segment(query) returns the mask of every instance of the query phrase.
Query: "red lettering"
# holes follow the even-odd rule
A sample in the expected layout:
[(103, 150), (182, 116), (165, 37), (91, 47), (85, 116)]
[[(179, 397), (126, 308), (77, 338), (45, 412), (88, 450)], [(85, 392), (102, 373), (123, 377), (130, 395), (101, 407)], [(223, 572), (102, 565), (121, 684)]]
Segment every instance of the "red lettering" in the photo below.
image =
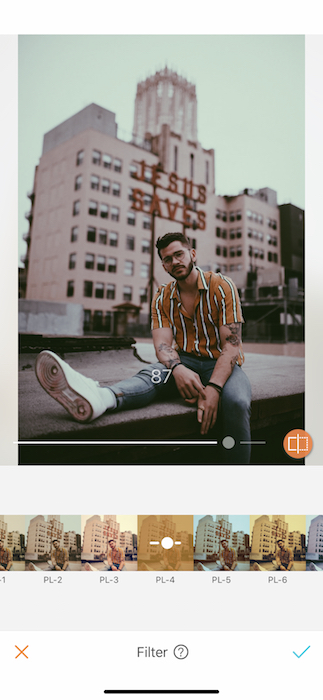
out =
[(189, 181), (185, 178), (183, 179), (184, 185), (184, 196), (191, 198), (193, 197), (193, 181)]
[(206, 201), (206, 187), (203, 185), (198, 185), (198, 187), (199, 197), (197, 201), (201, 203), (205, 203)]
[(155, 185), (156, 185), (158, 180), (159, 180), (161, 176), (157, 169), (159, 167), (155, 165), (153, 165), (152, 168), (152, 180), (151, 182)]
[(165, 201), (167, 205), (168, 213), (170, 221), (175, 219), (175, 217), (178, 205), (178, 202), (172, 203), (168, 200), (170, 199), (166, 199)]
[(198, 224), (198, 228), (202, 230), (205, 230), (206, 226), (206, 213), (203, 211), (199, 211), (197, 212)]
[(143, 199), (144, 197), (144, 192), (138, 188), (134, 188), (132, 194), (133, 198), (133, 202), (131, 208), (138, 211), (143, 211), (144, 203)]
[(189, 207), (185, 206), (183, 208), (183, 222), (185, 226), (185, 227), (190, 228), (192, 224), (191, 225), (191, 220), (188, 212), (192, 211)]
[(148, 212), (152, 215), (155, 211), (156, 212), (158, 216), (162, 217), (162, 215), (160, 207), (160, 202), (159, 198), (156, 193), (155, 193), (151, 203), (150, 210), (150, 212)]
[(177, 174), (174, 172), (172, 172), (169, 176), (169, 190), (172, 192), (177, 193), (178, 189), (177, 184)]
[(145, 174), (146, 164), (144, 160), (140, 162), (141, 169), (141, 173), (140, 170), (138, 176), (137, 174), (137, 179), (144, 181), (145, 179)]

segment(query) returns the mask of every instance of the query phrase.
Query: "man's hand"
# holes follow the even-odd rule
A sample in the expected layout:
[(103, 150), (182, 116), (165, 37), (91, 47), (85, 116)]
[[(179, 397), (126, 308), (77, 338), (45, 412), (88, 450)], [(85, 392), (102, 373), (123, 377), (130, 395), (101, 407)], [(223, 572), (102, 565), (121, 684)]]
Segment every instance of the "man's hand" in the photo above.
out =
[(174, 368), (173, 373), (174, 378), (181, 397), (189, 401), (189, 403), (196, 403), (199, 397), (203, 399), (206, 397), (205, 388), (202, 383), (198, 374), (181, 364), (179, 364)]
[(111, 570), (116, 571), (118, 571), (118, 569), (115, 565), (111, 564)]
[(219, 401), (219, 394), (214, 388), (206, 386), (204, 392), (205, 390), (205, 398), (199, 395), (198, 402), (197, 419), (200, 424), (201, 422), (201, 434), (203, 435), (208, 433), (209, 429), (213, 428), (215, 424), (217, 416)]

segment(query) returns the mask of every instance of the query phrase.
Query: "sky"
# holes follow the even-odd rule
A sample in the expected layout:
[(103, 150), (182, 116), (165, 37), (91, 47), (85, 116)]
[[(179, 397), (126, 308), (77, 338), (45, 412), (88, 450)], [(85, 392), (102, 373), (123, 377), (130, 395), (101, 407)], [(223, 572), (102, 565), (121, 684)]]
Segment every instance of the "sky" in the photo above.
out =
[[(305, 515), (291, 515), (287, 514), (289, 515), (285, 515), (285, 521), (288, 525), (289, 532), (299, 531), (305, 535), (306, 523), (306, 519)], [(253, 526), (256, 519), (263, 516), (259, 515), (250, 515), (250, 534), (252, 535)], [(273, 515), (265, 514), (269, 517), (270, 521), (272, 521)]]
[[(242, 531), (247, 534), (249, 534), (249, 524), (250, 520), (249, 515), (229, 515), (229, 521), (232, 525), (232, 532)], [(197, 528), (199, 520), (206, 516), (204, 515), (194, 515), (194, 533), (196, 533)], [(214, 522), (216, 519), (216, 515), (212, 515)]]
[(25, 516), (23, 515), (5, 515), (4, 520), (7, 524), (7, 532), (16, 531), (18, 530), (20, 533), (25, 534)]
[(305, 204), (304, 130), (305, 126), (304, 96), (304, 37), (300, 35), (221, 35), (217, 36), (181, 35), (112, 35), (28, 35), (19, 37), (19, 258), (26, 251), (22, 236), (29, 229), (25, 215), (31, 205), (26, 193), (32, 189), (34, 170), (41, 157), (43, 134), (93, 102), (116, 113), (119, 139), (129, 140), (132, 132), (136, 84), (166, 65), (196, 85), (198, 108), (198, 138), (204, 148), (215, 148), (216, 191), (219, 195), (236, 194), (246, 187), (257, 189), (268, 186), (277, 191), (279, 204), (290, 202), (304, 209)]
[[(74, 531), (78, 534), (80, 534), (81, 523), (81, 519), (79, 515), (60, 515), (60, 521), (64, 526), (64, 532)], [(30, 520), (34, 518), (38, 515), (43, 515), (47, 523), (48, 519), (48, 515), (40, 514), (36, 514), (32, 515), (26, 515), (26, 519), (25, 523), (26, 533), (27, 535)]]
[[(116, 515), (116, 519), (120, 526), (120, 532), (130, 531), (135, 534), (137, 533), (137, 515)], [(82, 515), (82, 533), (83, 535), (85, 525), (87, 520), (93, 517), (93, 513), (92, 515)], [(99, 515), (99, 516), (103, 522), (103, 518), (104, 520), (104, 515)]]

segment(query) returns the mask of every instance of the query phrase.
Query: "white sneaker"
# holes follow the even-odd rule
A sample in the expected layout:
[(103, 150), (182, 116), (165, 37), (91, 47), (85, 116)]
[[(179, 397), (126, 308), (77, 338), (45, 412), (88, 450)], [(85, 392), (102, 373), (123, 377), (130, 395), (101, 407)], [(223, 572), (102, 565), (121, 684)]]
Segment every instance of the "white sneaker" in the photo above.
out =
[(38, 355), (35, 368), (36, 375), (39, 382), (46, 392), (62, 405), (78, 422), (88, 422), (93, 420), (101, 415), (109, 408), (115, 407), (116, 400), (112, 391), (107, 391), (99, 386), (98, 382), (84, 376), (80, 373), (72, 369), (69, 365), (53, 352), (44, 350)]

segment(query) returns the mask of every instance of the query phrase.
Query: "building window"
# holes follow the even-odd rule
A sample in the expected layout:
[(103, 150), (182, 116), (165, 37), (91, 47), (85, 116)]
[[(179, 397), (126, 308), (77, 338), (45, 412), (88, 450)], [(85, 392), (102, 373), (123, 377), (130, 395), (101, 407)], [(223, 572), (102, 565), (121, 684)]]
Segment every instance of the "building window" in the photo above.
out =
[(256, 248), (254, 248), (254, 257), (257, 258), (258, 258), (259, 252), (258, 254), (258, 249)]
[(71, 230), (71, 239), (70, 237), (71, 242), (73, 242), (77, 241), (78, 237), (78, 227), (73, 227)]
[(91, 189), (98, 190), (99, 190), (99, 181), (100, 183), (99, 177), (93, 175), (92, 174), (90, 182)]
[(114, 284), (107, 284), (107, 299), (115, 299), (115, 292), (116, 288)]
[(223, 257), (227, 257), (227, 248), (225, 247), (223, 247), (222, 252)]
[(117, 172), (121, 173), (122, 171), (122, 161), (119, 159), (115, 158), (114, 161), (114, 171)]
[(150, 230), (151, 228), (151, 220), (150, 216), (145, 216), (144, 214), (143, 219), (143, 228), (146, 229)]
[(151, 194), (145, 193), (143, 198), (144, 206), (150, 207), (151, 205), (152, 200), (152, 196), (150, 195)]
[(178, 148), (176, 144), (174, 147), (174, 172), (177, 172), (178, 162)]
[(109, 232), (109, 245), (115, 247), (119, 246), (118, 245), (118, 233), (116, 232)]
[(83, 321), (83, 328), (84, 332), (89, 331), (91, 326), (91, 310), (84, 310)]
[(74, 269), (76, 266), (76, 253), (71, 253), (69, 257), (69, 269)]
[(89, 206), (88, 213), (91, 215), (97, 215), (98, 209), (98, 203), (92, 200), (89, 201)]
[(115, 273), (117, 272), (117, 261), (115, 258), (109, 257), (108, 260), (108, 272)]
[(86, 253), (85, 258), (85, 268), (88, 269), (94, 269), (94, 254), (92, 254)]
[(112, 186), (112, 194), (115, 196), (120, 196), (121, 192), (121, 187), (119, 183), (114, 182)]
[(141, 263), (140, 272), (140, 276), (143, 278), (148, 278), (149, 276), (149, 264), (145, 263)]
[(260, 214), (258, 214), (258, 222), (262, 224), (263, 224), (263, 216)]
[(230, 265), (230, 271), (234, 271), (235, 269), (235, 265)]
[(229, 217), (229, 219), (231, 222), (235, 221), (235, 214), (234, 212), (230, 212)]
[(100, 217), (103, 218), (108, 218), (109, 209), (107, 204), (100, 203)]
[(127, 261), (127, 259), (124, 263), (124, 274), (128, 276), (132, 276), (134, 273), (134, 262), (132, 261)]
[(129, 303), (132, 299), (132, 287), (130, 286), (124, 286), (123, 291), (123, 300), (125, 301), (129, 301)]
[(97, 151), (98, 150), (93, 150), (92, 153), (92, 162), (95, 164), (100, 165), (101, 161), (101, 152)]
[(99, 229), (98, 236), (98, 240), (99, 244), (107, 245), (107, 231), (104, 229)]
[(129, 212), (128, 210), (127, 217), (127, 221), (128, 225), (135, 225), (136, 222), (135, 217), (135, 213), (133, 212)]
[(209, 161), (206, 161), (205, 164), (205, 180), (207, 186), (209, 183)]
[(128, 200), (130, 201), (134, 201), (133, 198), (133, 188), (128, 188)]
[(97, 258), (97, 270), (104, 271), (105, 271), (106, 260), (105, 256), (98, 255)]
[(152, 178), (152, 170), (149, 168), (145, 168), (144, 173), (144, 180), (147, 182), (151, 182)]
[(230, 232), (230, 238), (231, 240), (235, 238), (235, 230), (231, 229)]
[(102, 298), (103, 300), (104, 294), (104, 284), (102, 283), (96, 282), (95, 285), (95, 297), (98, 298)]
[(258, 232), (258, 238), (259, 240), (263, 240), (263, 234), (262, 232)]
[(115, 207), (111, 207), (111, 219), (114, 221), (119, 221), (119, 208)]
[(94, 312), (93, 319), (93, 328), (95, 331), (99, 331), (102, 330), (103, 312), (99, 310), (95, 310)]
[(268, 253), (268, 261), (272, 261), (273, 257), (273, 254), (270, 250)]
[(230, 257), (235, 257), (235, 249), (234, 247), (230, 247)]
[(250, 229), (248, 229), (247, 234), (249, 238), (252, 238), (252, 230)]
[(252, 219), (252, 212), (249, 210), (247, 210), (246, 213), (248, 219)]
[(217, 219), (221, 219), (221, 212), (218, 208), (216, 211), (216, 217)]
[(216, 227), (216, 237), (220, 238), (221, 236), (221, 231), (220, 227)]
[(73, 297), (74, 295), (74, 281), (68, 281), (67, 284), (67, 297)]
[(83, 163), (84, 155), (84, 150), (82, 150), (77, 153), (76, 164), (77, 165), (81, 165)]
[(264, 250), (262, 249), (260, 249), (259, 254), (260, 259), (264, 259)]
[(130, 177), (135, 178), (137, 178), (137, 166), (133, 164), (131, 164), (129, 170)]
[(238, 246), (236, 252), (236, 253), (238, 257), (241, 256), (242, 256), (242, 247), (240, 246)]
[(226, 229), (222, 229), (222, 238), (225, 239), (227, 238), (227, 231)]
[(220, 256), (221, 254), (221, 248), (222, 247), (218, 246), (216, 248), (216, 255)]
[(127, 236), (126, 239), (126, 249), (130, 250), (134, 250), (135, 246), (135, 240), (133, 236)]
[(84, 287), (83, 296), (86, 297), (92, 297), (93, 289), (93, 282), (91, 281), (84, 281)]
[(106, 168), (111, 169), (112, 159), (110, 155), (104, 154), (102, 159), (103, 163), (103, 166)]
[(87, 240), (90, 242), (95, 242), (96, 240), (96, 228), (92, 227), (88, 227), (87, 232)]
[(241, 220), (242, 217), (241, 210), (237, 210), (236, 213), (236, 220)]
[(142, 239), (142, 253), (150, 253), (150, 241), (147, 239)]
[(240, 227), (238, 230), (237, 228), (236, 234), (236, 238), (238, 239), (242, 237), (242, 231)]
[(277, 263), (278, 261), (278, 257), (277, 253), (273, 253), (273, 262)]
[(73, 203), (73, 216), (78, 215), (80, 212), (80, 200), (78, 200)]
[(140, 288), (140, 303), (146, 303), (148, 299), (147, 288)]
[(82, 181), (82, 175), (78, 175), (75, 179), (75, 185), (74, 189), (77, 190), (81, 189)]
[(105, 328), (106, 332), (110, 332), (112, 327), (112, 324), (113, 314), (111, 311), (107, 311), (105, 317)]
[(110, 181), (104, 178), (101, 181), (101, 186), (102, 192), (107, 193), (109, 193), (110, 189)]
[(194, 178), (194, 154), (190, 154), (190, 176), (193, 181)]

